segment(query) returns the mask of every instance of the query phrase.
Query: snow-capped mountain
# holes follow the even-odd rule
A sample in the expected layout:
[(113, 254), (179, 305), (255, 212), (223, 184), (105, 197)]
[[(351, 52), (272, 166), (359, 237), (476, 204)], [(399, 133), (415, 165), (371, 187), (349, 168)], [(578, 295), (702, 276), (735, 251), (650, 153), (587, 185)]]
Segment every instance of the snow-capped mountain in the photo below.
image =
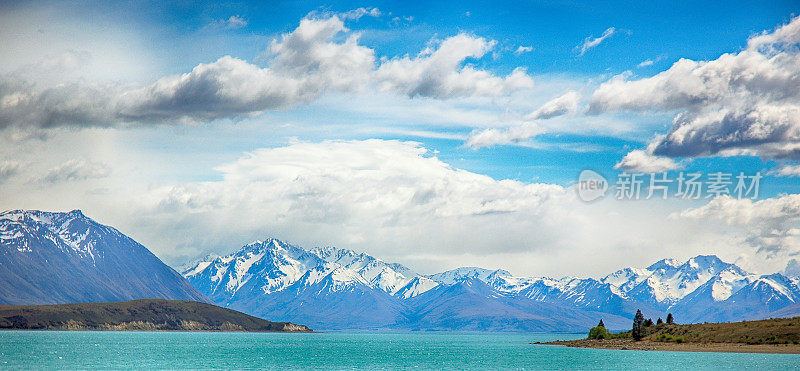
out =
[(201, 261), (182, 272), (192, 284), (218, 304), (256, 315), (282, 320), (304, 323), (323, 329), (357, 329), (372, 328), (519, 331), (582, 331), (602, 318), (610, 328), (626, 328), (637, 309), (654, 318), (673, 312), (678, 322), (719, 321), (765, 318), (784, 308), (800, 307), (800, 279), (791, 279), (781, 275), (757, 276), (714, 256), (697, 256), (685, 262), (665, 259), (644, 268), (625, 268), (600, 279), (567, 277), (558, 279), (543, 277), (516, 277), (506, 270), (466, 267), (426, 276), (421, 275), (400, 264), (386, 262), (366, 254), (332, 247), (305, 249), (274, 239), (255, 242), (230, 255)]
[(366, 254), (330, 247), (305, 250), (274, 238), (247, 244), (240, 250), (230, 255), (196, 263), (182, 273), (197, 288), (218, 304), (243, 310), (258, 316), (273, 318), (297, 318), (316, 328), (374, 328), (402, 322), (405, 309), (395, 295), (406, 296), (416, 295), (431, 288), (430, 280), (415, 273), (408, 268), (398, 264), (387, 263)]
[(664, 259), (644, 269), (623, 269), (604, 278), (603, 282), (609, 283), (617, 287), (619, 294), (646, 303), (652, 303), (655, 308), (666, 310), (710, 280), (716, 277), (723, 277), (714, 288), (713, 295), (722, 300), (729, 296), (735, 282), (746, 278), (747, 274), (735, 265), (723, 262), (715, 256), (705, 256), (701, 255), (690, 259), (682, 264), (672, 259)]
[(157, 298), (208, 301), (205, 297), (196, 290), (179, 274), (161, 261), (143, 246), (111, 227), (102, 225), (87, 217), (79, 210), (64, 213), (29, 210), (14, 210), (0, 213), (0, 304), (39, 304), (89, 302), (105, 302), (147, 298)]

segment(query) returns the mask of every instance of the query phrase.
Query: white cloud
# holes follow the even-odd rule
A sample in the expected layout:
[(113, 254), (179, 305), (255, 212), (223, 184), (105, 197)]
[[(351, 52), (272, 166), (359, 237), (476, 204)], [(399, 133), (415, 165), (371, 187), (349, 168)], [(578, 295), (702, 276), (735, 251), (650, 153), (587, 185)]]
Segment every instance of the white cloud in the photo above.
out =
[(544, 130), (533, 122), (525, 122), (520, 125), (502, 129), (491, 128), (472, 133), (468, 139), (467, 145), (473, 148), (487, 147), (498, 144), (504, 144), (515, 143), (544, 133)]
[(575, 49), (579, 49), (579, 55), (584, 55), (586, 51), (599, 45), (604, 41), (615, 34), (616, 30), (613, 26), (604, 31), (602, 35), (596, 38), (591, 36), (586, 38), (583, 43), (583, 44)]
[(519, 55), (533, 51), (533, 47), (531, 46), (520, 46), (515, 50), (514, 54)]
[(365, 16), (378, 17), (382, 15), (381, 11), (377, 8), (366, 8), (362, 7), (360, 8), (354, 9), (340, 14), (340, 18), (348, 20), (357, 20)]
[(647, 151), (645, 150), (633, 150), (624, 156), (614, 167), (615, 169), (638, 173), (657, 173), (675, 170), (682, 168), (682, 165), (669, 158), (655, 156)]
[[(120, 84), (94, 84), (72, 83), (41, 89), (30, 83), (6, 77), (0, 80), (0, 127), (111, 126), (125, 125), (190, 123), (254, 115), (269, 110), (276, 110), (311, 101), (329, 92), (357, 92), (376, 89), (414, 97), (430, 97), (438, 99), (475, 96), (497, 96), (532, 87), (532, 79), (520, 68), (503, 78), (465, 63), (470, 58), (482, 58), (497, 42), (462, 34), (447, 38), (435, 49), (414, 58), (405, 57), (391, 59), (379, 64), (372, 49), (359, 44), (359, 34), (350, 31), (337, 14), (326, 18), (304, 18), (295, 30), (273, 41), (269, 49), (269, 67), (260, 67), (240, 59), (227, 56), (209, 64), (200, 64), (187, 73), (164, 77), (152, 84), (140, 87)], [(377, 9), (365, 10), (366, 14), (375, 14)]]
[(110, 175), (111, 169), (104, 163), (88, 161), (84, 159), (75, 159), (64, 162), (60, 165), (50, 169), (39, 181), (50, 183), (55, 183), (73, 181), (80, 181), (90, 179), (104, 178)]
[(245, 27), (248, 23), (247, 20), (242, 17), (238, 15), (234, 15), (230, 17), (227, 20), (223, 21), (227, 29), (237, 29)]
[(480, 58), (495, 47), (496, 42), (460, 33), (443, 41), (436, 50), (421, 54), (414, 58), (408, 56), (392, 59), (382, 63), (376, 72), (376, 79), (382, 90), (397, 91), (412, 96), (422, 96), (442, 98), (457, 96), (468, 96), (477, 95), (494, 96), (506, 94), (513, 91), (533, 87), (533, 80), (521, 69), (516, 69), (506, 77), (495, 76), (488, 71), (477, 69), (464, 63), (467, 58)]
[[(257, 238), (278, 237), (306, 246), (330, 244), (367, 252), (388, 260), (402, 262), (427, 273), (465, 265), (507, 268), (518, 274), (542, 275), (563, 274), (599, 275), (627, 265), (647, 265), (657, 257), (685, 258), (701, 253), (713, 253), (731, 261), (741, 254), (754, 254), (752, 246), (713, 226), (691, 219), (666, 217), (683, 206), (674, 202), (619, 202), (611, 197), (589, 205), (579, 201), (573, 188), (495, 179), (448, 165), (434, 156), (436, 152), (415, 143), (378, 140), (357, 141), (297, 142), (279, 147), (254, 150), (236, 160), (219, 160), (215, 154), (161, 152), (129, 145), (144, 133), (151, 132), (179, 142), (192, 140), (167, 127), (126, 130), (89, 129), (83, 130), (55, 129), (47, 139), (31, 139), (17, 145), (1, 137), (0, 155), (18, 154), (19, 161), (26, 164), (15, 176), (0, 184), (0, 209), (29, 208), (51, 210), (80, 209), (102, 223), (113, 225), (141, 243), (170, 264), (180, 264), (208, 253), (225, 253)], [(106, 177), (64, 182), (38, 187), (28, 181), (64, 164), (64, 159), (101, 159), (111, 171)], [(757, 267), (771, 273), (786, 266), (785, 259), (774, 266)], [(624, 263), (615, 258), (621, 253), (627, 257)], [(218, 145), (204, 141), (201, 146)], [(213, 165), (219, 172), (209, 172)]]
[(6, 160), (0, 162), (0, 182), (4, 181), (8, 178), (18, 173), (21, 167), (20, 163), (16, 161)]
[(769, 173), (775, 175), (782, 177), (800, 177), (800, 165), (791, 165), (787, 164), (781, 166)]
[(768, 157), (800, 157), (800, 80), (800, 51), (796, 46), (800, 39), (800, 18), (795, 18), (788, 24), (750, 39), (747, 48), (735, 54), (724, 54), (715, 60), (698, 62), (686, 59), (679, 60), (669, 69), (653, 77), (630, 81), (624, 76), (617, 77), (601, 85), (593, 94), (589, 112), (595, 113), (624, 110), (638, 111), (657, 110), (665, 111), (682, 110), (676, 117), (668, 134), (657, 140), (653, 154), (674, 157), (747, 154)]
[(715, 219), (723, 221), (729, 225), (744, 229), (746, 236), (743, 242), (755, 248), (757, 252), (773, 259), (777, 257), (785, 259), (790, 256), (795, 256), (800, 253), (800, 228), (796, 227), (800, 219), (800, 194), (791, 194), (756, 201), (749, 199), (737, 199), (726, 195), (715, 198), (706, 205), (696, 208), (686, 210), (674, 215), (685, 219), (704, 220), (711, 220)]
[(545, 103), (539, 108), (526, 117), (526, 119), (534, 120), (539, 119), (548, 119), (577, 111), (580, 95), (575, 91), (570, 91)]
[(749, 199), (738, 199), (728, 196), (717, 197), (702, 207), (686, 210), (680, 213), (681, 217), (698, 219), (709, 218), (719, 219), (733, 225), (748, 225), (760, 222), (766, 222), (770, 223), (796, 219), (800, 216), (800, 194), (793, 194), (756, 201)]
[(698, 252), (717, 253), (729, 259), (753, 247), (745, 244), (733, 246), (725, 235), (694, 220), (666, 218), (678, 205), (642, 203), (622, 203), (612, 199), (589, 205), (579, 201), (573, 189), (547, 184), (531, 184), (510, 180), (499, 180), (449, 166), (417, 143), (377, 140), (355, 141), (298, 142), (284, 147), (256, 150), (237, 160), (217, 167), (223, 176), (217, 181), (183, 183), (152, 188), (137, 198), (145, 201), (129, 211), (138, 235), (172, 256), (194, 256), (212, 252), (223, 253), (251, 239), (278, 236), (307, 246), (332, 244), (364, 251), (431, 271), (456, 265), (496, 265), (522, 272), (603, 272), (622, 264), (613, 259), (599, 260), (599, 256), (625, 254), (641, 257), (642, 265), (664, 255), (687, 257)]
[(215, 20), (210, 23), (206, 27), (206, 29), (219, 30), (234, 30), (243, 28), (248, 25), (248, 21), (243, 17), (239, 15), (233, 15), (226, 19), (221, 19)]
[(639, 173), (657, 173), (681, 169), (684, 165), (670, 158), (653, 155), (655, 144), (659, 137), (656, 137), (656, 141), (652, 143), (644, 150), (634, 150), (625, 155), (614, 167), (616, 169)]
[(466, 144), (473, 148), (487, 147), (499, 144), (508, 144), (517, 143), (544, 133), (545, 131), (541, 126), (531, 121), (536, 120), (544, 120), (574, 112), (577, 110), (580, 95), (575, 91), (570, 91), (547, 102), (531, 113), (525, 116), (523, 120), (517, 124), (504, 129), (496, 128), (491, 128), (472, 132)]
[[(387, 254), (398, 254), (394, 249), (404, 246), (405, 253), (414, 254), (432, 251), (426, 246), (435, 245), (438, 254), (459, 253), (462, 245), (453, 241), (496, 239), (497, 245), (491, 247), (469, 242), (468, 250), (483, 253), (535, 248), (521, 237), (531, 228), (512, 221), (541, 217), (539, 229), (557, 224), (565, 215), (556, 205), (573, 202), (574, 195), (558, 185), (529, 184), (508, 180), (497, 181), (489, 177), (453, 168), (434, 157), (417, 143), (376, 140), (361, 141), (331, 141), (319, 143), (298, 143), (279, 148), (257, 150), (238, 160), (218, 167), (224, 178), (217, 182), (191, 183), (154, 189), (145, 199), (154, 200), (146, 214), (155, 216), (150, 228), (163, 229), (165, 225), (207, 229), (207, 235), (197, 237), (201, 240), (218, 234), (238, 245), (242, 239), (253, 238), (272, 233), (300, 236), (297, 231), (305, 231), (304, 241), (361, 246)], [(491, 231), (496, 222), (518, 232), (502, 237)], [(200, 242), (190, 237), (179, 244), (188, 248)], [(539, 234), (539, 241), (548, 240), (549, 233), (543, 230)], [(234, 223), (217, 224), (214, 220), (238, 220)], [(167, 223), (159, 220), (162, 216), (174, 221)], [(385, 245), (376, 244), (376, 240), (387, 241)]]

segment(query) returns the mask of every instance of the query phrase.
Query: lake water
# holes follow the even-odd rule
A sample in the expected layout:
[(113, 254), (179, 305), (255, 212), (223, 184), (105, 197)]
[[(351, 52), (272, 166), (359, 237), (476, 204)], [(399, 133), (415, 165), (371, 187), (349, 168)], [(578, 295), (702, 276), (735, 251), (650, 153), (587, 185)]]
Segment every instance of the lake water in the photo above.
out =
[(700, 368), (757, 369), (800, 369), (800, 355), (741, 354), (628, 351), (582, 349), (529, 344), (536, 341), (579, 338), (585, 335), (516, 334), (412, 333), (324, 333), (302, 334), (165, 332), (94, 332), (0, 331), (0, 368), (40, 369), (44, 368), (75, 369), (97, 368), (106, 369), (168, 369), (181, 368), (204, 369), (306, 369), (310, 368), (333, 369), (519, 369), (696, 369)]

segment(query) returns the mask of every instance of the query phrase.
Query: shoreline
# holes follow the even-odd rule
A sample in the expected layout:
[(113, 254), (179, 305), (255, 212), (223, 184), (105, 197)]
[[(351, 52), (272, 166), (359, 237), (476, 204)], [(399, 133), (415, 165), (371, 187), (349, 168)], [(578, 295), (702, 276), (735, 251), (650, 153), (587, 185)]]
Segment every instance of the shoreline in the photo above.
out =
[(781, 354), (800, 354), (800, 344), (757, 344), (735, 343), (698, 343), (686, 342), (682, 343), (668, 342), (659, 342), (648, 340), (644, 340), (636, 342), (629, 339), (606, 339), (602, 340), (581, 339), (577, 340), (560, 340), (533, 344), (563, 346), (575, 348), (583, 348), (617, 350), (665, 351), (692, 352), (735, 353), (758, 353)]

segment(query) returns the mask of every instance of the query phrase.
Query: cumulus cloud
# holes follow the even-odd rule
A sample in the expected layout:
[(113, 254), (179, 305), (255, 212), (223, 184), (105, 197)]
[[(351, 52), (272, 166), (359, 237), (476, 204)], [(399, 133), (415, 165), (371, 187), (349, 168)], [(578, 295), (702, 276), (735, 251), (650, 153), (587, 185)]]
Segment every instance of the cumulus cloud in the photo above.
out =
[(625, 155), (614, 167), (615, 169), (638, 173), (657, 173), (674, 170), (682, 168), (680, 164), (669, 158), (655, 156), (647, 151), (645, 150), (634, 150)]
[(378, 17), (382, 15), (381, 11), (377, 8), (366, 8), (363, 7), (355, 9), (339, 14), (341, 18), (347, 20), (357, 20), (365, 16)]
[(778, 168), (770, 172), (770, 174), (775, 175), (781, 177), (800, 177), (800, 165), (790, 165), (786, 164), (781, 166)]
[(226, 20), (218, 21), (222, 26), (227, 29), (239, 29), (247, 26), (248, 22), (246, 19), (239, 15), (233, 15)]
[(653, 154), (655, 147), (652, 143), (644, 150), (634, 150), (625, 155), (614, 167), (615, 169), (638, 173), (657, 173), (675, 170), (683, 168), (682, 164), (670, 158), (657, 156)]
[[(296, 219), (314, 220), (335, 224), (358, 220), (369, 220), (404, 224), (421, 217), (444, 218), (511, 213), (537, 209), (548, 200), (566, 196), (565, 190), (559, 186), (538, 184), (528, 185), (513, 181), (497, 181), (489, 177), (455, 169), (437, 159), (417, 143), (379, 140), (359, 141), (328, 141), (320, 143), (297, 143), (286, 147), (257, 150), (236, 161), (216, 168), (223, 173), (224, 182), (194, 184), (190, 186), (170, 188), (161, 202), (160, 207), (210, 210), (223, 204), (238, 203), (242, 205), (255, 202), (272, 205), (270, 212), (285, 216), (296, 213)], [(297, 208), (300, 204), (313, 207)], [(379, 215), (365, 215), (376, 211)], [(239, 188), (238, 192), (227, 191)]]
[(638, 80), (628, 80), (626, 76), (619, 76), (601, 85), (592, 96), (589, 112), (623, 111), (680, 110), (668, 134), (657, 140), (653, 154), (674, 157), (747, 154), (778, 158), (785, 157), (796, 158), (800, 156), (800, 50), (797, 46), (800, 41), (800, 18), (794, 18), (787, 24), (775, 30), (752, 37), (745, 49), (737, 53), (724, 54), (713, 61), (696, 61), (681, 59), (669, 69), (652, 77)]
[(531, 46), (520, 46), (515, 50), (514, 54), (519, 55), (533, 51), (533, 47)]
[(758, 222), (782, 222), (800, 217), (800, 194), (793, 194), (756, 201), (749, 199), (737, 199), (726, 195), (717, 197), (702, 207), (686, 210), (680, 213), (681, 217), (698, 219), (707, 218), (713, 218), (723, 220), (729, 224), (746, 225)]
[(736, 227), (746, 227), (747, 236), (745, 242), (757, 248), (758, 252), (771, 256), (791, 256), (800, 253), (800, 229), (796, 227), (800, 218), (800, 194), (791, 194), (756, 201), (749, 199), (737, 199), (727, 195), (717, 197), (704, 206), (685, 210), (676, 215), (682, 218), (700, 220), (717, 219)]
[[(187, 153), (152, 153), (127, 145), (136, 132), (98, 129), (72, 130), (55, 130), (47, 140), (0, 146), (7, 159), (16, 153), (23, 166), (9, 182), (0, 183), (0, 207), (57, 210), (84, 209), (84, 213), (133, 237), (170, 264), (181, 264), (209, 253), (224, 254), (254, 239), (277, 237), (305, 246), (334, 245), (367, 252), (390, 261), (399, 261), (427, 273), (466, 265), (505, 268), (520, 274), (540, 275), (561, 274), (600, 275), (621, 267), (616, 256), (623, 252), (629, 259), (625, 265), (646, 265), (669, 250), (669, 256), (684, 258), (701, 253), (713, 253), (731, 261), (744, 252), (751, 255), (754, 250), (708, 224), (685, 218), (667, 219), (668, 215), (682, 206), (674, 203), (620, 202), (611, 197), (591, 204), (580, 202), (573, 187), (496, 179), (449, 165), (437, 157), (436, 151), (415, 143), (383, 140), (308, 142), (295, 142), (279, 147), (258, 149), (210, 169), (205, 165), (212, 156), (198, 158)], [(60, 182), (56, 186), (36, 187), (28, 181), (64, 164), (64, 159), (101, 159), (111, 171), (106, 178)], [(205, 181), (183, 180), (184, 174), (203, 174)], [(785, 260), (763, 270), (771, 273), (786, 266)], [(150, 166), (138, 166), (143, 158)]]
[(465, 63), (470, 58), (482, 58), (497, 42), (464, 34), (460, 34), (446, 39), (436, 48), (427, 50), (414, 58), (402, 57), (378, 62), (374, 50), (359, 44), (359, 33), (350, 31), (343, 22), (342, 18), (355, 19), (362, 16), (380, 14), (375, 8), (321, 18), (309, 16), (303, 19), (295, 30), (272, 41), (268, 51), (268, 67), (262, 67), (228, 55), (212, 63), (198, 65), (188, 73), (164, 77), (151, 84), (143, 86), (74, 83), (39, 89), (36, 85), (6, 77), (0, 78), (0, 127), (113, 126), (126, 125), (192, 123), (254, 115), (270, 110), (283, 109), (313, 100), (329, 92), (355, 92), (374, 89), (415, 97), (429, 97), (439, 99), (470, 96), (496, 96), (531, 87), (532, 79), (520, 68), (503, 77)]
[(382, 90), (398, 91), (411, 96), (422, 96), (440, 98), (459, 96), (481, 95), (492, 96), (505, 94), (512, 91), (533, 87), (533, 80), (519, 67), (506, 77), (495, 76), (491, 73), (463, 63), (469, 58), (480, 58), (495, 47), (496, 42), (460, 33), (443, 41), (436, 50), (427, 49), (415, 57), (406, 56), (401, 58), (395, 58), (382, 63), (376, 72), (376, 79)]
[[(303, 239), (352, 246), (367, 246), (384, 254), (397, 254), (390, 249), (401, 248), (406, 253), (431, 253), (430, 247), (435, 246), (436, 254), (459, 254), (468, 251), (482, 254), (545, 248), (553, 233), (547, 231), (571, 218), (563, 208), (565, 204), (578, 203), (574, 194), (561, 186), (544, 184), (528, 184), (511, 180), (495, 180), (490, 177), (450, 167), (417, 143), (379, 140), (360, 141), (330, 141), (319, 143), (297, 143), (285, 147), (257, 150), (235, 161), (218, 167), (223, 176), (221, 181), (191, 183), (153, 189), (144, 199), (154, 201), (145, 214), (153, 217), (139, 227), (161, 229), (165, 226), (207, 229), (208, 234), (197, 238), (204, 239), (212, 235), (223, 236), (233, 246), (251, 238), (263, 238), (265, 234), (300, 236), (297, 232), (302, 231)], [(178, 243), (189, 247), (205, 244), (189, 238)], [(224, 232), (214, 220), (238, 220), (226, 224)], [(530, 233), (537, 235), (536, 242), (525, 240)], [(502, 236), (493, 230), (503, 224)], [(489, 239), (496, 241), (493, 245), (482, 245)], [(525, 220), (538, 220), (535, 227)], [(418, 236), (425, 236), (423, 245)]]
[(471, 134), (467, 141), (467, 145), (473, 148), (489, 147), (493, 145), (515, 143), (525, 140), (544, 133), (543, 129), (534, 123), (530, 122), (525, 122), (523, 124), (504, 129), (498, 129), (494, 128), (478, 131)]
[(601, 36), (597, 37), (590, 36), (585, 39), (582, 45), (575, 48), (579, 50), (579, 56), (584, 55), (588, 50), (597, 46), (610, 37), (614, 35), (616, 31), (615, 27), (611, 27), (606, 29)]
[(174, 253), (200, 256), (210, 252), (223, 253), (251, 239), (278, 236), (306, 246), (332, 244), (368, 252), (387, 259), (400, 261), (425, 271), (465, 264), (502, 266), (520, 272), (564, 272), (565, 267), (578, 271), (598, 273), (620, 263), (609, 258), (597, 269), (599, 257), (625, 251), (639, 257), (645, 265), (668, 249), (671, 255), (685, 257), (701, 252), (717, 253), (730, 259), (743, 251), (753, 252), (751, 245), (732, 246), (727, 236), (690, 218), (667, 219), (674, 207), (644, 203), (620, 203), (615, 200), (606, 200), (590, 205), (580, 202), (573, 189), (556, 185), (497, 179), (450, 166), (418, 143), (380, 140), (351, 141), (299, 142), (283, 147), (258, 149), (236, 160), (217, 167), (221, 174), (220, 180), (154, 187), (138, 198), (145, 202), (135, 207), (136, 223), (132, 230), (142, 231), (146, 242), (152, 241)]
[(541, 134), (545, 132), (544, 128), (531, 121), (548, 119), (577, 111), (580, 95), (574, 91), (570, 91), (562, 95), (547, 102), (533, 112), (525, 116), (521, 123), (504, 129), (492, 128), (473, 132), (468, 139), (467, 145), (473, 148), (487, 147), (499, 144), (504, 144), (517, 143)]
[(580, 95), (575, 91), (570, 91), (562, 95), (547, 102), (535, 111), (528, 115), (526, 119), (534, 120), (539, 119), (548, 119), (577, 111)]
[(81, 159), (70, 160), (56, 167), (50, 169), (40, 180), (47, 183), (55, 183), (71, 181), (77, 181), (102, 178), (109, 176), (111, 172), (110, 168), (105, 164), (98, 162), (92, 162)]

